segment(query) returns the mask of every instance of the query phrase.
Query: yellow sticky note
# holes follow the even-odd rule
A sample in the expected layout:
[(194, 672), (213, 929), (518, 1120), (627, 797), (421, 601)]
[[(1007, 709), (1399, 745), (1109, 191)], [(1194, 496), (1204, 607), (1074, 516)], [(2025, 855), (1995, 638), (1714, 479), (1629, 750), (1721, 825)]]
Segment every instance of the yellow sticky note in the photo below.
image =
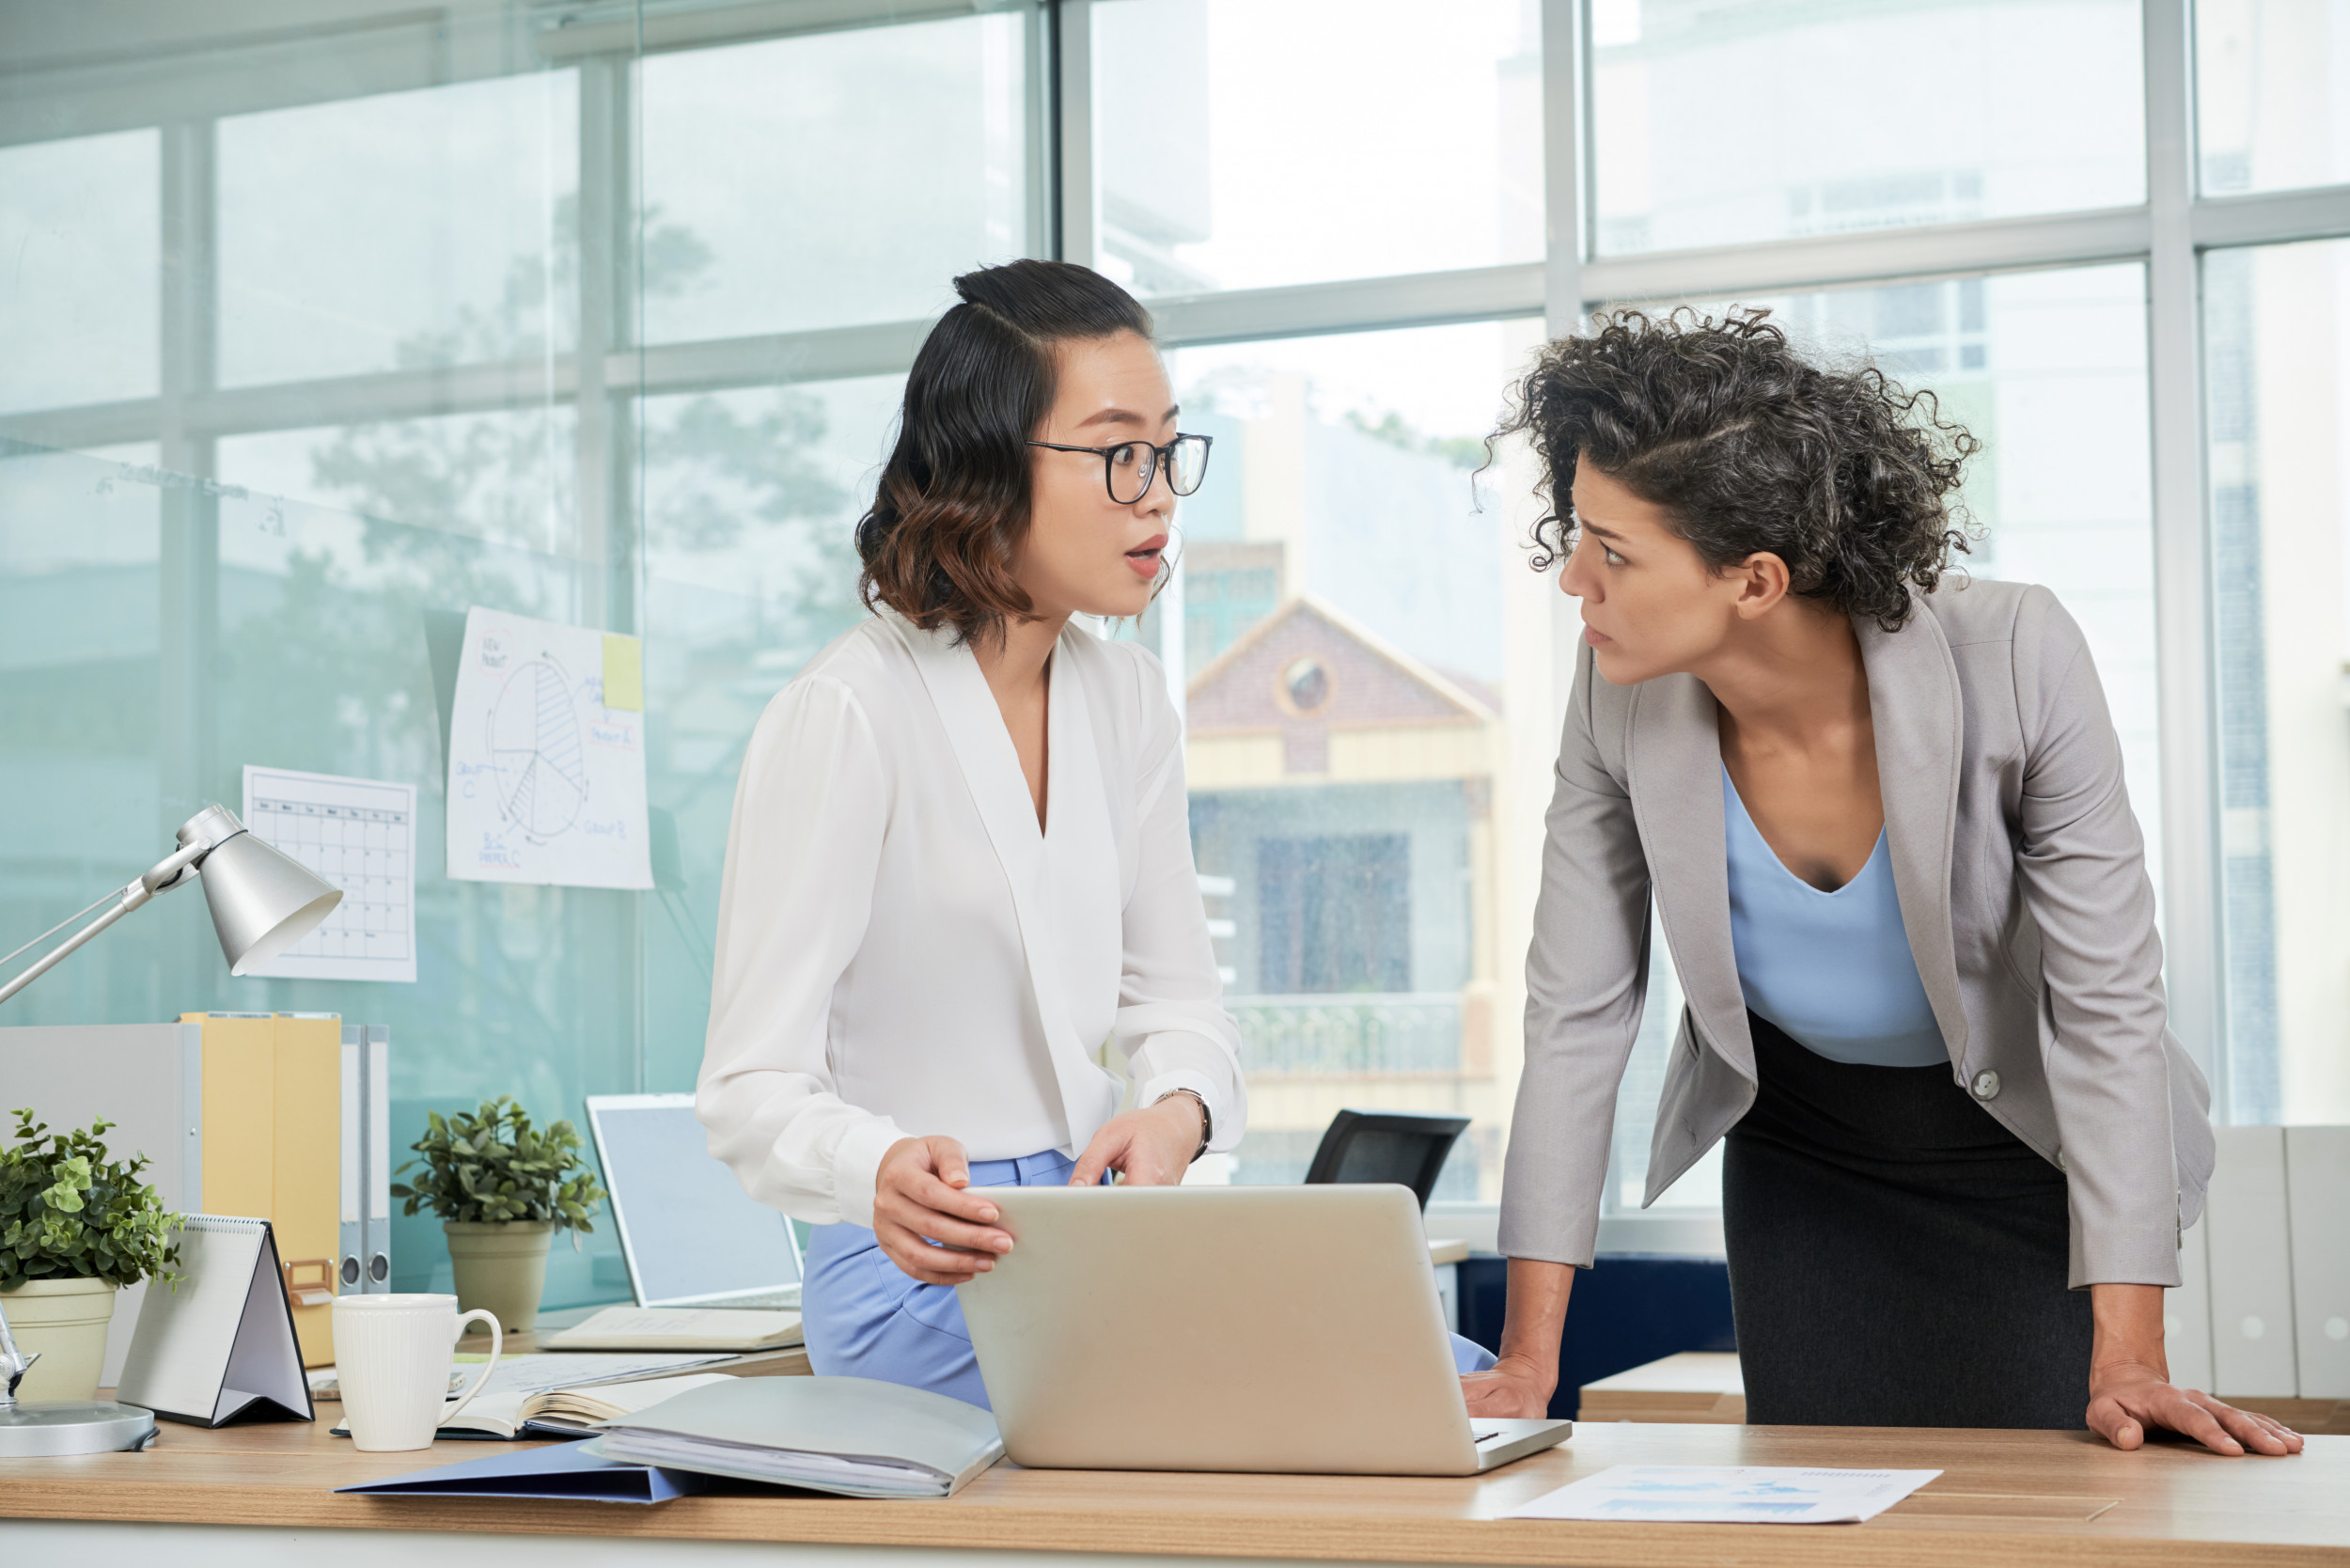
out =
[(635, 636), (608, 634), (603, 638), (603, 704), (607, 709), (641, 712), (644, 708), (641, 640)]

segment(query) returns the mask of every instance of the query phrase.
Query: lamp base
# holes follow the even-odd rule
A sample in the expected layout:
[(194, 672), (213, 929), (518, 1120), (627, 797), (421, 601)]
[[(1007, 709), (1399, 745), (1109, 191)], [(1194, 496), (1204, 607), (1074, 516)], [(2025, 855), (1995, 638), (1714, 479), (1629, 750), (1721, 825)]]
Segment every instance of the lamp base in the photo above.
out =
[(34, 1401), (0, 1407), (0, 1458), (60, 1456), (147, 1449), (154, 1440), (158, 1431), (152, 1413), (144, 1408), (109, 1402), (71, 1401)]

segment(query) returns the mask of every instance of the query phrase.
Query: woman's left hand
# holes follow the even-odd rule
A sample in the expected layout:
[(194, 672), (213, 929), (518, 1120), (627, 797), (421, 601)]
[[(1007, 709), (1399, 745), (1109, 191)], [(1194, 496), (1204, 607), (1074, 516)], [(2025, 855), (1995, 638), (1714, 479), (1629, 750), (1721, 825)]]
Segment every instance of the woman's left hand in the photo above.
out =
[(1098, 1185), (1106, 1170), (1119, 1170), (1128, 1185), (1164, 1185), (1180, 1184), (1200, 1141), (1203, 1113), (1198, 1102), (1187, 1093), (1171, 1095), (1150, 1106), (1120, 1114), (1103, 1126), (1085, 1148), (1073, 1171), (1070, 1185)]
[(2238, 1457), (2248, 1451), (2276, 1456), (2300, 1452), (2303, 1437), (2270, 1418), (2236, 1408), (2201, 1391), (2177, 1388), (2170, 1380), (2164, 1345), (2163, 1288), (2152, 1284), (2107, 1282), (2090, 1286), (2094, 1328), (2086, 1424), (2118, 1449), (2129, 1450), (2141, 1447), (2150, 1428), (2164, 1428), (2198, 1441), (2216, 1452)]
[(2301, 1435), (2264, 1415), (2237, 1408), (2203, 1392), (2174, 1387), (2161, 1372), (2142, 1365), (2123, 1364), (2093, 1371), (2086, 1424), (2119, 1450), (2139, 1449), (2150, 1427), (2165, 1428), (2199, 1441), (2216, 1452), (2238, 1457), (2248, 1451), (2275, 1456), (2300, 1452), (2305, 1445)]

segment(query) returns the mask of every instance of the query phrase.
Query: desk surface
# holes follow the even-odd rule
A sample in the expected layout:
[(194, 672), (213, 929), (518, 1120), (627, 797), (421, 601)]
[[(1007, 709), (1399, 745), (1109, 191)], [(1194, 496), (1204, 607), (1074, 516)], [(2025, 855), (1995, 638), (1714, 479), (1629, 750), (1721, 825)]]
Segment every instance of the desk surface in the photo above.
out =
[[(1001, 1465), (947, 1502), (889, 1503), (777, 1495), (686, 1497), (655, 1507), (334, 1496), (331, 1488), (486, 1454), (484, 1444), (446, 1442), (424, 1453), (365, 1454), (326, 1435), (326, 1423), (250, 1426), (210, 1432), (167, 1423), (151, 1452), (0, 1462), (0, 1517), (738, 1540), (1433, 1563), (1679, 1565), (1716, 1562), (1974, 1568), (2003, 1554), (2062, 1563), (2208, 1564), (2219, 1545), (2228, 1563), (2350, 1562), (2350, 1438), (2314, 1437), (2299, 1457), (2226, 1459), (2171, 1444), (2123, 1455), (2081, 1434), (1581, 1423), (1568, 1445), (1480, 1478), (1339, 1478), (1032, 1471)], [(1938, 1467), (1943, 1477), (1868, 1525), (1825, 1527), (1610, 1524), (1497, 1519), (1496, 1514), (1565, 1482), (1620, 1463)]]
[[(1694, 1422), (1738, 1425), (1746, 1421), (1746, 1403), (1741, 1366), (1736, 1353), (1682, 1353), (1588, 1384), (1581, 1388), (1579, 1409), (1584, 1419), (1596, 1421)], [(2350, 1435), (2350, 1400), (2225, 1397), (2240, 1406), (2273, 1417), (2303, 1435)]]

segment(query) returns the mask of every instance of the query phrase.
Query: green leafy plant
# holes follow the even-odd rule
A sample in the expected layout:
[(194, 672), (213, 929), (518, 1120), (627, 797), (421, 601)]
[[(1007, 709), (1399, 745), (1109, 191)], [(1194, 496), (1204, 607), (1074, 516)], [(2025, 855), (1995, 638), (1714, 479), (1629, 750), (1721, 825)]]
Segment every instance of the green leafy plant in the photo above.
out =
[(13, 1145), (0, 1150), (0, 1292), (39, 1279), (91, 1278), (124, 1287), (153, 1278), (176, 1285), (179, 1252), (175, 1236), (186, 1216), (166, 1211), (156, 1189), (137, 1180), (150, 1162), (143, 1153), (122, 1163), (112, 1160), (102, 1137), (115, 1124), (100, 1118), (88, 1129), (52, 1135), (28, 1107), (18, 1109)]
[(403, 1214), (413, 1215), (427, 1208), (446, 1222), (547, 1222), (591, 1233), (590, 1209), (608, 1196), (579, 1154), (584, 1142), (571, 1121), (559, 1119), (542, 1131), (536, 1129), (519, 1104), (502, 1096), (483, 1102), (477, 1113), (430, 1114), (428, 1134), (409, 1147), (423, 1157), (401, 1165), (401, 1175), (421, 1165), (425, 1172), (414, 1183), (394, 1183), (390, 1194), (405, 1200)]

